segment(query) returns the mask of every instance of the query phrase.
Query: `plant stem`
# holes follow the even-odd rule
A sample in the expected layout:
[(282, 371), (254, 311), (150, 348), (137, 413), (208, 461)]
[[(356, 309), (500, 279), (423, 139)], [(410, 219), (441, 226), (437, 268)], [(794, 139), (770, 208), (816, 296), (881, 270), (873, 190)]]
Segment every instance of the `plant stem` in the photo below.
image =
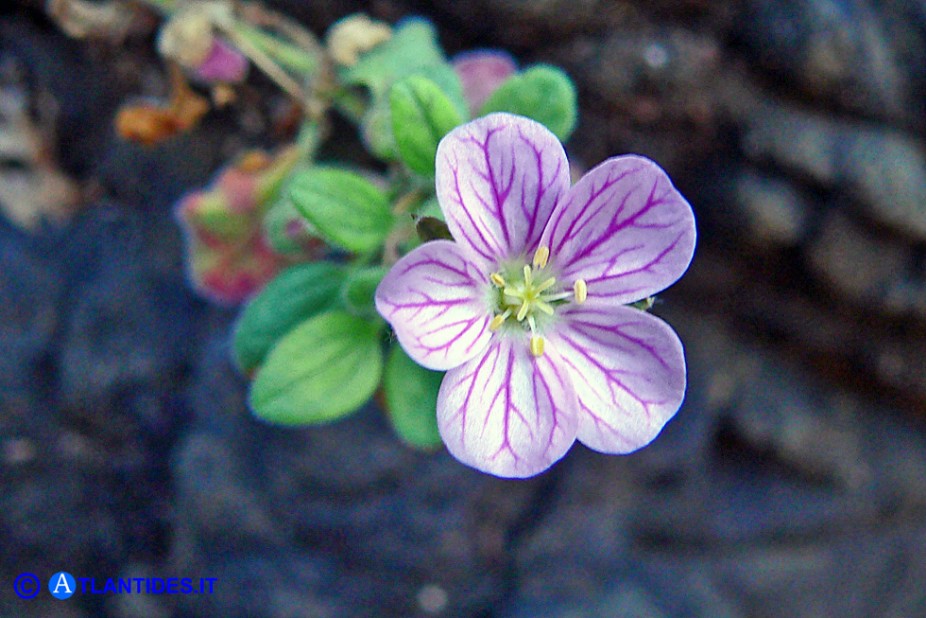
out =
[(300, 105), (304, 105), (306, 97), (300, 84), (287, 73), (260, 47), (256, 45), (239, 31), (239, 26), (234, 25), (229, 28), (221, 28), (223, 32), (229, 37), (234, 45), (243, 53), (282, 89), (295, 99)]
[(164, 15), (171, 15), (176, 9), (178, 4), (177, 0), (137, 0), (135, 1), (149, 6)]
[(290, 44), (275, 36), (257, 28), (238, 22), (233, 28), (239, 36), (253, 44), (254, 47), (259, 49), (287, 68), (304, 75), (310, 75), (317, 71), (320, 63), (318, 58), (305, 50)]

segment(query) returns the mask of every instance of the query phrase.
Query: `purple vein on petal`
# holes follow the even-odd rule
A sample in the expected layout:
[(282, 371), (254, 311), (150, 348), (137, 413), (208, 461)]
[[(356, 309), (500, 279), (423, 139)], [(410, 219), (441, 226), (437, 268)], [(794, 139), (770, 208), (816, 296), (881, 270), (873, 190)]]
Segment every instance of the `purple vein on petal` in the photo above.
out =
[(533, 120), (509, 114), (497, 113), (483, 117), (448, 134), (438, 147), (436, 175), (438, 198), (454, 238), (473, 247), (473, 252), (489, 262), (524, 256), (538, 244), (542, 230), (559, 200), (569, 188), (568, 162), (561, 144), (549, 130)]
[[(396, 267), (403, 275), (415, 269), (424, 266), (434, 266), (441, 269), (458, 275), (466, 279), (486, 281), (484, 274), (469, 262), (464, 261), (463, 269), (454, 266), (443, 260), (439, 260), (429, 257), (423, 257), (416, 259), (410, 259), (402, 263), (397, 264)], [(411, 256), (415, 254), (408, 254)]]
[(519, 130), (519, 138), (533, 153), (538, 175), (537, 182), (537, 190), (532, 205), (526, 191), (526, 187), (522, 186), (522, 193), (520, 202), (522, 215), (529, 224), (526, 236), (526, 248), (528, 253), (533, 251), (539, 239), (535, 238), (539, 227), (547, 222), (542, 212), (542, 201), (553, 186), (557, 178), (562, 172), (565, 161), (557, 158), (556, 167), (547, 184), (544, 181), (543, 150), (539, 148)]
[[(586, 216), (589, 209), (605, 192), (617, 183), (636, 171), (635, 169), (625, 171), (616, 178), (608, 177), (599, 189), (592, 189), (588, 198), (583, 205), (579, 207), (579, 212), (574, 215), (568, 227), (556, 244), (551, 247), (551, 252), (556, 254), (562, 251), (564, 245), (572, 239), (577, 227), (581, 228), (591, 219), (608, 207), (607, 200), (603, 201), (590, 215)], [(570, 200), (564, 204), (562, 208), (558, 209), (555, 214), (555, 220), (551, 219), (548, 236), (552, 239), (556, 238), (559, 226), (566, 214), (570, 214), (576, 208)], [(616, 209), (615, 216), (619, 216), (630, 196), (629, 192), (623, 199), (620, 206)]]
[(635, 301), (665, 289), (684, 273), (692, 256), (695, 239), (694, 217), (690, 207), (658, 166), (645, 158), (629, 155), (610, 159), (588, 172), (570, 191), (564, 203), (558, 208), (543, 234), (544, 240), (561, 262), (560, 275), (566, 280), (582, 278), (587, 284), (589, 297), (618, 306)]
[[(511, 236), (508, 226), (508, 222), (504, 213), (504, 205), (508, 198), (514, 183), (514, 178), (516, 171), (516, 166), (512, 163), (508, 172), (507, 185), (502, 187), (500, 181), (496, 177), (496, 171), (491, 157), (489, 144), (493, 136), (502, 129), (497, 127), (496, 129), (487, 131), (485, 135), (485, 140), (481, 142), (472, 137), (468, 140), (475, 144), (482, 154), (487, 173), (477, 172), (478, 176), (486, 182), (491, 190), (492, 196), (492, 204), (485, 204), (488, 210), (493, 214), (500, 225), (506, 248), (511, 248)], [(516, 160), (512, 145), (511, 161)]]
[(657, 200), (652, 199), (656, 188), (655, 182), (644, 205), (637, 212), (630, 214), (625, 220), (617, 221), (623, 212), (632, 193), (626, 194), (607, 227), (603, 228), (598, 237), (585, 243), (581, 251), (573, 256), (573, 260), (579, 260), (591, 255), (604, 244), (609, 241), (613, 235), (629, 227), (635, 227), (643, 229), (666, 229), (671, 228), (673, 224), (654, 224), (646, 226), (635, 225), (636, 221), (657, 206), (664, 203), (665, 196)]
[(678, 409), (684, 395), (686, 379), (683, 349), (677, 336), (665, 322), (649, 314), (627, 307), (591, 307), (583, 305), (565, 313), (561, 327), (548, 338), (548, 347), (559, 354), (576, 387), (579, 401), (585, 411), (580, 415), (578, 437), (586, 445), (603, 452), (620, 453), (637, 449), (651, 441)]
[[(643, 349), (658, 363), (666, 370), (670, 370), (670, 366), (661, 355), (657, 352), (656, 348), (647, 342), (641, 337), (637, 337), (625, 332), (624, 328), (636, 325), (631, 322), (616, 323), (611, 327), (570, 316), (570, 325), (581, 334), (590, 339), (603, 342), (602, 335), (616, 334), (622, 339)], [(606, 311), (597, 312), (603, 317), (609, 316)], [(591, 311), (583, 311), (583, 315), (589, 315)], [(630, 352), (633, 348), (625, 348), (624, 351)]]
[(466, 463), (488, 472), (507, 477), (525, 477), (541, 472), (564, 454), (575, 439), (578, 404), (571, 386), (560, 369), (546, 359), (533, 359), (523, 342), (512, 339), (499, 339), (490, 344), (482, 357), (473, 359), (466, 365), (448, 372), (438, 400), (438, 425), (451, 453)]
[[(645, 411), (648, 417), (651, 415), (650, 406), (659, 405), (665, 400), (648, 400), (639, 396), (618, 376), (625, 375), (634, 375), (646, 379), (646, 377), (642, 374), (625, 370), (611, 369), (585, 351), (582, 345), (566, 335), (561, 335), (562, 339), (580, 355), (605, 378), (608, 390), (613, 400), (617, 400), (618, 394), (615, 390), (615, 387), (639, 404)], [(594, 387), (588, 377), (586, 371), (581, 370), (573, 364), (571, 360), (567, 359), (564, 361), (580, 376), (573, 375), (573, 380), (580, 380), (592, 389)]]
[[(609, 259), (601, 270), (601, 274), (596, 276), (588, 277), (587, 282), (591, 284), (601, 283), (618, 279), (642, 273), (652, 272), (654, 268), (662, 263), (666, 257), (672, 255), (685, 235), (685, 231), (681, 231), (676, 237), (668, 246), (646, 263), (640, 266), (615, 273), (611, 273), (611, 270), (616, 267), (620, 260), (616, 256)], [(639, 245), (619, 254), (620, 255), (644, 248)]]
[[(557, 397), (551, 384), (544, 373), (538, 371), (535, 375), (533, 385), (534, 400), (537, 401), (545, 400), (551, 402), (556, 402)], [(561, 370), (556, 363), (550, 362), (549, 355), (546, 359), (534, 361), (539, 364), (546, 363), (548, 372), (553, 375), (560, 384), (560, 388), (566, 387), (571, 393), (573, 390), (573, 385), (571, 381), (566, 379)], [(548, 454), (552, 450), (556, 447), (555, 439), (558, 431), (565, 431), (561, 426), (562, 421), (562, 412), (558, 415), (554, 416), (554, 430), (549, 433), (544, 452)], [(538, 386), (542, 386), (543, 394), (543, 398), (538, 391)]]
[(483, 298), (485, 286), (489, 285), (485, 275), (472, 261), (472, 254), (453, 242), (439, 240), (422, 245), (398, 261), (377, 288), (375, 299), (377, 310), (392, 326), (400, 342), (410, 356), (422, 365), (434, 369), (447, 369), (467, 361), (487, 343), (489, 336), (488, 323), (491, 316)]
[(449, 218), (455, 220), (457, 231), (474, 251), (488, 261), (492, 261), (500, 254), (500, 246), (496, 238), (487, 238), (488, 230), (483, 231), (483, 226), (476, 221), (465, 203), (460, 185), (460, 176), (459, 167), (452, 164), (450, 168), (453, 175), (454, 187), (453, 197), (455, 202), (469, 223), (469, 229), (473, 230), (478, 237), (479, 243), (475, 242), (475, 238), (467, 230), (467, 226), (461, 225), (457, 214), (444, 209), (445, 215)]
[(458, 386), (469, 381), (469, 385), (462, 403), (453, 413), (448, 419), (448, 423), (456, 423), (458, 418), (461, 426), (460, 441), (465, 447), (466, 443), (467, 411), (477, 384), (478, 377), (487, 363), (492, 359), (492, 365), (489, 371), (494, 373), (498, 360), (498, 346), (492, 346), (482, 358), (480, 358), (471, 372), (461, 376), (457, 380), (454, 386)]
[[(497, 449), (487, 457), (489, 461), (495, 461), (501, 455), (507, 451), (513, 460), (515, 467), (519, 466), (522, 458), (511, 443), (511, 415), (515, 414), (528, 429), (533, 437), (533, 431), (528, 422), (512, 397), (510, 380), (503, 380), (501, 388), (497, 390), (489, 407), (490, 411), (495, 408), (500, 397), (503, 401), (499, 409), (500, 419), (493, 419), (491, 413), (486, 415), (483, 424), (481, 437), (484, 437), (491, 421), (502, 423), (501, 441)], [(511, 348), (508, 347), (505, 374), (509, 376), (513, 375), (514, 356)]]

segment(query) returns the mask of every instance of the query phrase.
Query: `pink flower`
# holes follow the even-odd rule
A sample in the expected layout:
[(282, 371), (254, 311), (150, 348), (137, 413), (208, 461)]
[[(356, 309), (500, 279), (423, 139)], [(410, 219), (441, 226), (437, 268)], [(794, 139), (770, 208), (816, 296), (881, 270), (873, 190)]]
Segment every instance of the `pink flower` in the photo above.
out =
[(476, 50), (460, 54), (455, 57), (452, 62), (454, 70), (460, 79), (471, 115), (475, 116), (494, 91), (498, 89), (503, 83), (517, 71), (517, 66), (511, 56), (504, 52), (491, 50)]
[(211, 185), (205, 189), (188, 194), (178, 202), (175, 213), (184, 233), (186, 252), (187, 271), (194, 289), (215, 302), (232, 305), (242, 303), (258, 292), (282, 269), (292, 263), (292, 259), (275, 251), (266, 238), (263, 223), (265, 214), (279, 194), (284, 180), (299, 160), (299, 151), (292, 146), (271, 157), (257, 150), (247, 155), (238, 162), (223, 169)]
[(240, 83), (246, 78), (249, 64), (247, 58), (237, 49), (218, 37), (214, 37), (206, 54), (202, 59), (193, 69), (194, 76), (207, 83)]
[(540, 473), (562, 457), (576, 440), (603, 453), (627, 453), (647, 445), (677, 411), (685, 394), (686, 372), (682, 344), (666, 322), (627, 305), (665, 289), (682, 275), (691, 261), (696, 237), (692, 210), (661, 169), (648, 159), (631, 155), (608, 159), (570, 186), (568, 161), (562, 146), (550, 130), (526, 118), (498, 112), (458, 127), (443, 139), (437, 151), (436, 184), (438, 199), (455, 242), (440, 240), (423, 244), (398, 261), (377, 288), (376, 304), (408, 355), (427, 368), (447, 371), (438, 395), (437, 416), (441, 436), (449, 451), (463, 463), (502, 477), (526, 477)]

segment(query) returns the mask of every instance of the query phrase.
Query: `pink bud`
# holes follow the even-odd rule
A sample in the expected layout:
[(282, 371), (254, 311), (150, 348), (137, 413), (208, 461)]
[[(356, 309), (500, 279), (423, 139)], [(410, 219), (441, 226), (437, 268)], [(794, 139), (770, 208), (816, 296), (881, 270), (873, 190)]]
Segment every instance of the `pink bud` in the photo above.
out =
[(248, 66), (248, 60), (243, 54), (220, 38), (214, 36), (211, 47), (203, 60), (195, 69), (194, 73), (196, 77), (206, 82), (238, 83), (244, 80), (247, 74)]
[(471, 113), (475, 115), (492, 93), (507, 79), (516, 72), (517, 67), (513, 59), (506, 52), (491, 50), (477, 50), (457, 55), (453, 61), (453, 68), (461, 80), (465, 97), (468, 103)]
[(218, 177), (215, 186), (220, 194), (227, 200), (229, 213), (242, 214), (251, 214), (256, 213), (257, 207), (255, 191), (257, 184), (256, 174), (246, 172), (230, 166)]

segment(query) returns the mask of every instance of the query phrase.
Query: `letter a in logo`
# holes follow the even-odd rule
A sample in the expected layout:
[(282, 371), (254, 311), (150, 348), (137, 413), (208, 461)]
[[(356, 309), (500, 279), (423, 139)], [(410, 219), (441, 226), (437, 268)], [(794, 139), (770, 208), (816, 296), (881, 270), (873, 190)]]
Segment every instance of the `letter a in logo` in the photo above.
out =
[(70, 598), (74, 594), (76, 587), (76, 582), (74, 577), (69, 573), (61, 571), (55, 574), (49, 579), (48, 587), (51, 595), (58, 599), (62, 600)]

